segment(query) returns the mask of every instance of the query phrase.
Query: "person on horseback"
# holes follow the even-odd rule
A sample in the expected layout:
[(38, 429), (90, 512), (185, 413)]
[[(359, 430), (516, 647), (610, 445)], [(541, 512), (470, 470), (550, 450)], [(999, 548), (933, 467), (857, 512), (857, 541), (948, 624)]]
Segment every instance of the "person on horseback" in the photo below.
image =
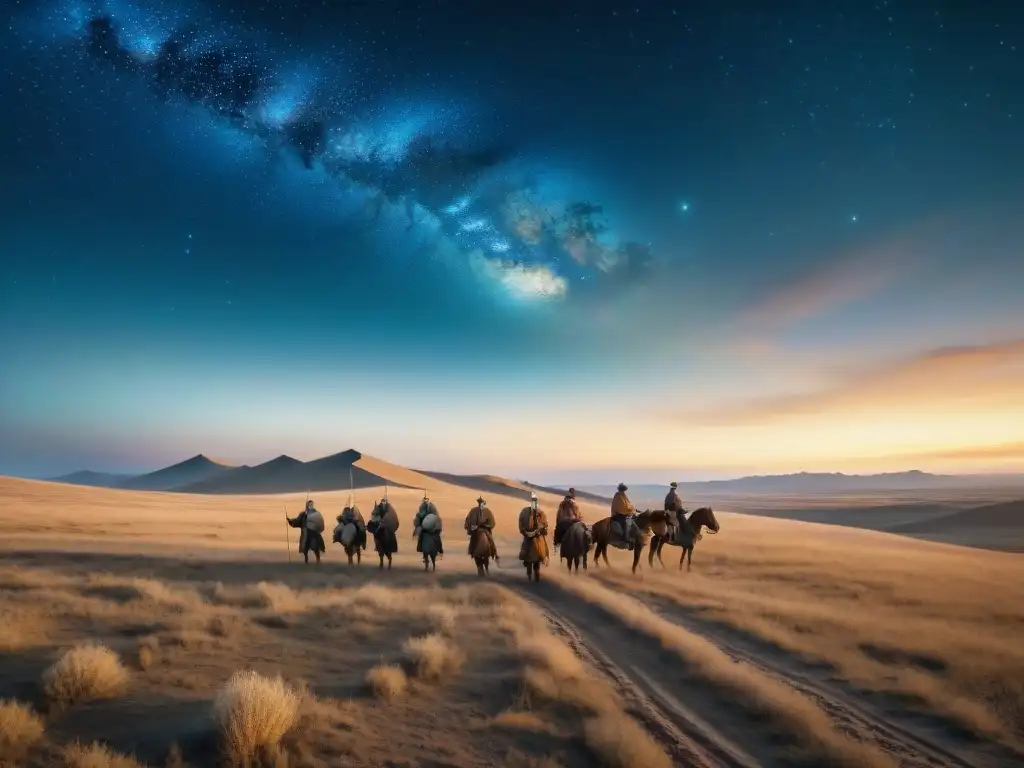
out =
[(677, 492), (678, 483), (674, 481), (670, 483), (670, 489), (665, 498), (664, 505), (665, 511), (669, 513), (668, 519), (666, 522), (669, 529), (668, 534), (668, 539), (672, 542), (675, 538), (678, 524), (680, 520), (680, 516), (683, 511), (682, 501)]
[(575, 488), (570, 488), (558, 508), (556, 516), (556, 523), (553, 540), (554, 547), (560, 546), (563, 537), (571, 525), (576, 522), (582, 522), (582, 517), (577, 503), (575, 499)]
[(519, 518), (519, 529), (523, 538), (519, 558), (527, 568), (528, 574), (531, 579), (539, 579), (539, 567), (541, 563), (547, 564), (548, 558), (548, 551), (546, 539), (548, 524), (544, 511), (540, 508), (538, 499), (535, 493), (531, 493), (531, 500), (530, 505), (521, 510)]
[(631, 527), (633, 515), (637, 512), (626, 494), (628, 487), (623, 483), (619, 483), (611, 505), (611, 519), (613, 526), (617, 523), (629, 550), (633, 550), (634, 546)]
[(487, 537), (490, 547), (490, 555), (494, 560), (498, 561), (498, 555), (493, 537), (493, 530), (495, 526), (495, 519), (492, 511), (486, 505), (484, 498), (478, 497), (476, 506), (471, 509), (465, 521), (465, 529), (470, 538), (469, 555), (473, 555), (472, 546), (473, 534), (477, 529), (482, 530)]
[(414, 536), (417, 540), (416, 552), (423, 553), (423, 540), (425, 536), (433, 536), (437, 546), (436, 551), (439, 556), (443, 556), (443, 545), (441, 535), (442, 526), (437, 508), (424, 491), (423, 499), (414, 520)]
[(341, 533), (347, 525), (351, 524), (355, 526), (357, 533), (357, 541), (360, 548), (365, 550), (367, 542), (366, 529), (366, 525), (359, 509), (350, 500), (349, 504), (344, 508), (341, 514), (337, 517), (338, 525), (335, 529), (335, 533), (334, 540), (339, 542)]
[(383, 528), (386, 532), (388, 548), (392, 553), (397, 552), (398, 547), (396, 534), (400, 524), (395, 508), (385, 496), (376, 504), (371, 514), (371, 523), (377, 523), (374, 526), (375, 531), (379, 528)]
[(314, 552), (318, 564), (320, 563), (321, 555), (326, 549), (322, 533), (325, 526), (323, 516), (315, 507), (313, 500), (307, 500), (304, 510), (295, 518), (286, 518), (288, 526), (300, 529), (299, 544), (299, 552), (304, 556), (304, 560), (308, 565), (308, 555), (310, 551)]

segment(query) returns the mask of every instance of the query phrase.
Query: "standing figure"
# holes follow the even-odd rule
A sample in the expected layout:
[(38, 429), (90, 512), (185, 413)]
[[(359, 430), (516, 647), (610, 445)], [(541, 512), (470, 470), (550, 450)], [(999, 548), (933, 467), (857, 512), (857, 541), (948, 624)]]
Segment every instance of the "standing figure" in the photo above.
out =
[(419, 509), (414, 520), (414, 530), (413, 535), (417, 542), (416, 551), (422, 554), (425, 570), (428, 566), (428, 561), (436, 571), (436, 560), (438, 556), (443, 556), (442, 529), (442, 522), (436, 507), (424, 491), (424, 496)]
[(626, 544), (628, 550), (633, 550), (634, 546), (632, 531), (632, 520), (636, 510), (626, 494), (628, 488), (624, 483), (620, 483), (613, 498), (611, 508), (611, 520), (613, 529), (617, 527), (622, 539)]
[(303, 555), (305, 563), (308, 564), (308, 555), (310, 551), (314, 552), (318, 565), (322, 555), (326, 550), (322, 533), (325, 527), (323, 516), (315, 507), (313, 500), (307, 500), (304, 510), (295, 518), (286, 518), (289, 526), (300, 529), (299, 544), (299, 552)]
[(545, 513), (539, 508), (539, 501), (536, 494), (531, 494), (531, 500), (530, 505), (521, 510), (519, 518), (519, 530), (523, 538), (519, 558), (524, 563), (529, 580), (540, 581), (540, 563), (547, 565), (549, 554), (547, 542), (548, 523)]

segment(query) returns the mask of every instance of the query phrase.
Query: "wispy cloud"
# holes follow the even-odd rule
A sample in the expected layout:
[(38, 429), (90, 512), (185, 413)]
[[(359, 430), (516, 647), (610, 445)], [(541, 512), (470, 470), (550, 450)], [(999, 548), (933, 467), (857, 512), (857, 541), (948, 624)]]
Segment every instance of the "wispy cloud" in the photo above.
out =
[(942, 348), (855, 372), (819, 390), (738, 401), (700, 410), (674, 412), (675, 416), (688, 423), (710, 426), (746, 426), (770, 423), (824, 413), (844, 413), (852, 418), (857, 413), (899, 410), (919, 411), (931, 409), (991, 409), (1000, 405), (1020, 413), (1024, 405), (1024, 338), (985, 345)]

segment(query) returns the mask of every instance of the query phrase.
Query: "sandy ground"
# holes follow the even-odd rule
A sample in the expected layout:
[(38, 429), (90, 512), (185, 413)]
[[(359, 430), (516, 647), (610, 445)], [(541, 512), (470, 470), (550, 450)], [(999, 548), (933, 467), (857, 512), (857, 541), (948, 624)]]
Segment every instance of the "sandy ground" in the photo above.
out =
[[(470, 766), (792, 766), (1009, 766), (1024, 757), (1024, 558), (861, 530), (720, 512), (721, 533), (698, 541), (692, 573), (677, 570), (678, 549), (665, 549), (665, 564), (629, 574), (626, 552), (611, 552), (612, 566), (570, 577), (553, 562), (541, 584), (528, 584), (517, 562), (516, 516), (523, 500), (490, 494), (503, 561), (487, 581), (475, 577), (460, 524), (478, 493), (437, 481), (428, 489), (447, 526), (445, 555), (435, 573), (422, 573), (410, 536), (420, 491), (389, 490), (402, 521), (394, 570), (380, 571), (373, 553), (353, 568), (332, 545), (322, 566), (302, 565), (283, 517), (298, 512), (303, 496), (219, 497), (116, 491), (4, 479), (0, 481), (0, 699), (0, 764), (118, 766), (114, 752), (151, 766), (212, 765), (242, 757), (219, 725), (235, 671), (253, 669), (270, 681), (280, 675), (299, 703), (283, 732), (256, 755), (263, 765)], [(105, 694), (65, 701), (52, 690), (53, 666), (67, 650), (86, 642), (103, 643), (120, 658), (125, 681)], [(348, 493), (327, 493), (314, 498), (330, 522)], [(100, 742), (111, 751), (90, 764), (72, 746)], [(365, 515), (383, 488), (355, 494)], [(595, 521), (605, 510), (584, 503), (586, 519)], [(540, 496), (552, 514), (558, 499)]]

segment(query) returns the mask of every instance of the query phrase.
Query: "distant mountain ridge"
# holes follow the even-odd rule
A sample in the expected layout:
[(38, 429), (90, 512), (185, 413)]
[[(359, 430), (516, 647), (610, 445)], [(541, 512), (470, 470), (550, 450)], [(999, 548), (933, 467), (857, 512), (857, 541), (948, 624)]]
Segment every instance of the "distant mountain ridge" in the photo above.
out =
[[(355, 488), (374, 487), (389, 484), (396, 487), (422, 487), (432, 479), (488, 493), (509, 493), (526, 497), (533, 491), (562, 495), (567, 489), (487, 475), (466, 475), (420, 470), (403, 470), (405, 484), (388, 482), (369, 465), (383, 463), (352, 449), (335, 454), (306, 462), (284, 455), (254, 466), (233, 466), (199, 454), (179, 463), (148, 473), (133, 476), (84, 470), (48, 479), (52, 482), (119, 489), (212, 494), (246, 494), (344, 490), (351, 484)], [(798, 473), (779, 475), (757, 475), (733, 479), (680, 483), (678, 491), (685, 501), (734, 494), (815, 494), (960, 488), (984, 486), (1024, 487), (1024, 475), (946, 475), (910, 470), (902, 472), (856, 475), (841, 473)], [(667, 490), (667, 484), (629, 483), (631, 498), (637, 503), (661, 499)], [(616, 485), (581, 484), (576, 486), (577, 498), (606, 503), (614, 494)]]
[[(734, 479), (679, 483), (678, 491), (683, 498), (720, 494), (767, 493), (833, 493), (842, 492), (915, 490), (1003, 485), (1024, 487), (1024, 474), (990, 475), (943, 475), (914, 470), (862, 475), (839, 473), (814, 473), (804, 472), (780, 475), (754, 475)], [(659, 493), (663, 495), (667, 490), (667, 484), (629, 484), (630, 496)], [(615, 490), (615, 485), (586, 485), (586, 491), (604, 496), (612, 496)]]
[[(233, 466), (199, 454), (179, 463), (141, 475), (129, 476), (88, 472), (78, 472), (49, 479), (53, 482), (128, 490), (207, 494), (268, 494), (340, 490), (380, 486), (413, 487), (387, 479), (364, 466), (360, 462), (390, 467), (385, 463), (374, 460), (353, 449), (342, 452), (307, 462), (283, 455), (258, 465)], [(407, 480), (417, 481), (426, 478), (406, 470)]]

